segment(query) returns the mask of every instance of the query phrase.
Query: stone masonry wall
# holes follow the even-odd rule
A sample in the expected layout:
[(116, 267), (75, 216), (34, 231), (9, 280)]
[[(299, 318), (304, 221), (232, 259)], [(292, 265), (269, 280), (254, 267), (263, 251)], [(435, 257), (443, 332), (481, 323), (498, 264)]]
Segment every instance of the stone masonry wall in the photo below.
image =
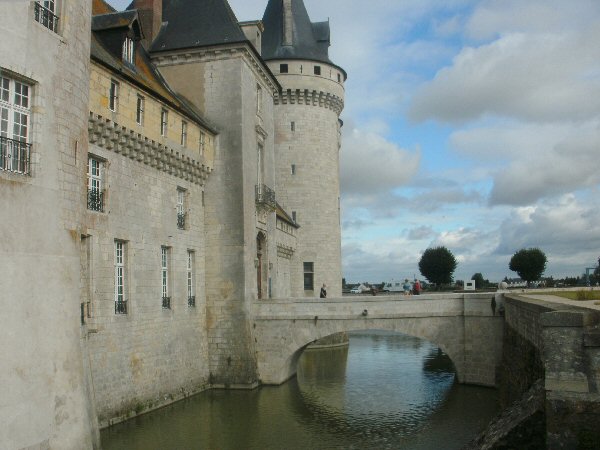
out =
[(0, 2), (0, 26), (3, 36), (0, 42), (0, 75), (31, 85), (28, 142), (32, 143), (32, 176), (0, 171), (0, 207), (3, 219), (3, 232), (0, 241), (0, 298), (2, 339), (0, 343), (0, 382), (2, 389), (0, 408), (0, 446), (9, 449), (27, 449), (31, 448), (77, 450), (94, 448), (97, 426), (90, 408), (81, 348), (79, 292), (79, 226), (85, 203), (81, 186), (84, 182), (87, 141), (87, 114), (89, 90), (90, 2), (63, 1), (58, 4), (59, 25), (56, 33), (34, 20), (34, 2)]

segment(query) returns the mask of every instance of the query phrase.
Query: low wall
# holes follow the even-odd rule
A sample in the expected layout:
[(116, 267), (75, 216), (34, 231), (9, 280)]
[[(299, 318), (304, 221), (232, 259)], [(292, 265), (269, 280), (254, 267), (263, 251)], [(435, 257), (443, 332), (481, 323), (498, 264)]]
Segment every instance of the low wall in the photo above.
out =
[(600, 430), (597, 426), (600, 420), (600, 316), (597, 312), (582, 308), (536, 300), (508, 294), (505, 298), (506, 329), (504, 334), (507, 339), (504, 362), (508, 367), (503, 371), (507, 385), (508, 395), (516, 395), (539, 374), (544, 381), (546, 422), (546, 449), (595, 449), (600, 441)]

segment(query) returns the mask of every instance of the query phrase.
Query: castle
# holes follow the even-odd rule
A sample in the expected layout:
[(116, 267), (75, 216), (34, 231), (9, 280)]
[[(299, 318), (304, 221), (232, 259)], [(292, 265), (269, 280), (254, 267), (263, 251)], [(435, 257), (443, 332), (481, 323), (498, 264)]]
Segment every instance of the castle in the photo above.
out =
[(250, 304), (270, 298), (317, 297), (321, 284), (327, 284), (329, 296), (341, 296), (339, 157), (346, 73), (329, 59), (330, 31), (328, 22), (312, 23), (302, 0), (269, 0), (262, 20), (239, 23), (226, 0), (134, 0), (125, 11), (116, 11), (102, 0), (46, 0), (0, 4), (0, 196), (3, 234), (0, 239), (2, 306), (0, 442), (6, 449), (97, 449), (98, 429), (211, 387), (254, 388), (261, 383), (256, 361)]

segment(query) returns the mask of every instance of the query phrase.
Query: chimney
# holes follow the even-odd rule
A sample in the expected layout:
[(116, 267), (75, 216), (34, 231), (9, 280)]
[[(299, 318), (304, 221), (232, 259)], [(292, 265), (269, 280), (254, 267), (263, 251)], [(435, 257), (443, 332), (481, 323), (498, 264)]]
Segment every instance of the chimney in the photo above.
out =
[(134, 0), (133, 7), (138, 10), (138, 14), (140, 19), (144, 37), (142, 41), (146, 49), (148, 49), (160, 30), (162, 23), (162, 9), (163, 0)]

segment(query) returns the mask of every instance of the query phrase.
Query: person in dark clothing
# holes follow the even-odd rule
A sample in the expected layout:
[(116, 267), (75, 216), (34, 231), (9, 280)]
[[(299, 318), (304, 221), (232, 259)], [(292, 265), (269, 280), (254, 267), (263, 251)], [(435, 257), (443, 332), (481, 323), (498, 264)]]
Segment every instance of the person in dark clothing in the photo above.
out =
[(326, 284), (324, 283), (321, 288), (320, 291), (320, 298), (325, 298), (327, 297)]

